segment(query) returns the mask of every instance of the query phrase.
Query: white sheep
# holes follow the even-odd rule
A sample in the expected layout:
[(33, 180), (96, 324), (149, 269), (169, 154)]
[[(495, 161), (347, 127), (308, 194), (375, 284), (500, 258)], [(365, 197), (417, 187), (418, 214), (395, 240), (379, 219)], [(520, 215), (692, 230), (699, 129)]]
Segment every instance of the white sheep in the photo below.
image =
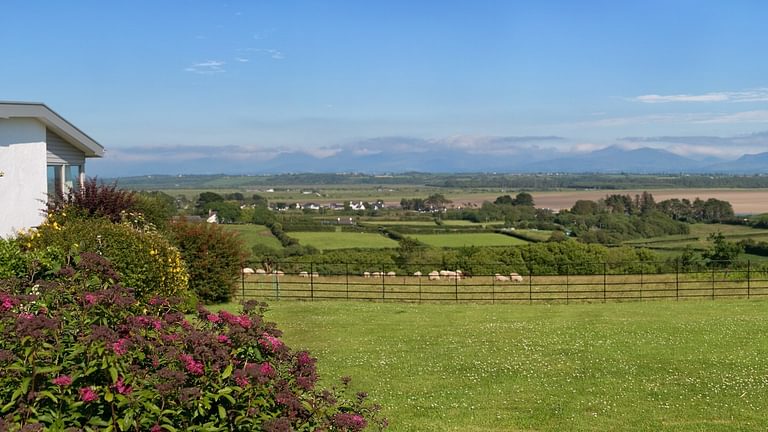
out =
[(429, 280), (440, 280), (440, 273), (437, 271), (433, 271), (428, 274)]
[(298, 276), (300, 277), (304, 277), (305, 278), (309, 277), (309, 276), (308, 272), (304, 271), (300, 271), (302, 272), (299, 272)]
[(255, 274), (260, 275), (265, 275), (266, 273), (266, 271), (264, 269), (260, 268), (255, 270)]
[(396, 272), (392, 271), (386, 273), (386, 276), (391, 277), (396, 277)]
[(510, 274), (510, 280), (514, 282), (523, 282), (523, 277), (517, 273), (514, 273), (514, 272)]
[(367, 271), (363, 272), (363, 277), (365, 278), (369, 278), (371, 277), (371, 273)]
[(510, 281), (510, 277), (506, 276), (496, 273), (494, 277), (495, 281), (502, 282), (506, 282)]
[(423, 274), (419, 271), (417, 271), (413, 273), (413, 276), (416, 277), (421, 277), (422, 275)]
[(247, 275), (256, 273), (255, 272), (252, 268), (246, 267), (242, 269), (242, 274)]

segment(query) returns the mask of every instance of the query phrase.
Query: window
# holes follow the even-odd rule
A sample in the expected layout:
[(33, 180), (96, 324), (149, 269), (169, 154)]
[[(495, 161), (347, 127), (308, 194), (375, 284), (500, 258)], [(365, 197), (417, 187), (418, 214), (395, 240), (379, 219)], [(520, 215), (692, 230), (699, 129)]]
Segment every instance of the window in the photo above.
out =
[(78, 190), (81, 186), (83, 173), (81, 165), (48, 165), (47, 170), (47, 191), (50, 197), (58, 195), (62, 196), (72, 190)]

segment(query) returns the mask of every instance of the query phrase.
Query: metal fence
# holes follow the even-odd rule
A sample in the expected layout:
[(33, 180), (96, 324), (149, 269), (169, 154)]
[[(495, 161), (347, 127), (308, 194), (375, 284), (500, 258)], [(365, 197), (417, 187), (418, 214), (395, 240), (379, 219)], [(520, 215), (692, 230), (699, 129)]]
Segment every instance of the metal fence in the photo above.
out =
[[(315, 271), (311, 263), (306, 264), (307, 270), (287, 273), (278, 271), (272, 273), (243, 275), (238, 297), (274, 300), (287, 299), (311, 301), (318, 300), (355, 300), (405, 302), (532, 303), (609, 302), (626, 301), (737, 298), (754, 298), (768, 296), (768, 274), (762, 268), (756, 272), (748, 262), (737, 268), (718, 267), (691, 269), (676, 268), (673, 272), (620, 272), (608, 270), (617, 267), (604, 264), (602, 274), (536, 274), (532, 272), (515, 278), (507, 274), (461, 275), (447, 271), (436, 277), (423, 274), (398, 275), (391, 272), (373, 272), (369, 274), (353, 274), (344, 271), (320, 273)], [(343, 269), (349, 265), (340, 264)]]

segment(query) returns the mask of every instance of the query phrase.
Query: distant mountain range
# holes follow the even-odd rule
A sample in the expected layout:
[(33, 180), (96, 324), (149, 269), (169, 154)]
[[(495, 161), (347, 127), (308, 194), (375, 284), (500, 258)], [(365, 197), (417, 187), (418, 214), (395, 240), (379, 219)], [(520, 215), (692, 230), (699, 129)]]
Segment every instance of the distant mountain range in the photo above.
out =
[(469, 151), (454, 148), (437, 151), (396, 151), (378, 150), (375, 154), (350, 151), (338, 151), (333, 156), (319, 157), (300, 151), (279, 153), (271, 159), (261, 160), (234, 157), (230, 154), (192, 160), (170, 160), (142, 162), (113, 161), (108, 158), (89, 162), (89, 174), (105, 177), (115, 177), (152, 174), (268, 174), (305, 172), (310, 173), (330, 173), (351, 172), (370, 173), (415, 172), (450, 173), (475, 172), (521, 173), (681, 173), (768, 174), (768, 152), (742, 156), (736, 160), (729, 161), (716, 159), (696, 160), (675, 154), (662, 149), (646, 147), (634, 149), (612, 146), (587, 153), (565, 153), (544, 149), (536, 149), (514, 153), (483, 153), (476, 149)]

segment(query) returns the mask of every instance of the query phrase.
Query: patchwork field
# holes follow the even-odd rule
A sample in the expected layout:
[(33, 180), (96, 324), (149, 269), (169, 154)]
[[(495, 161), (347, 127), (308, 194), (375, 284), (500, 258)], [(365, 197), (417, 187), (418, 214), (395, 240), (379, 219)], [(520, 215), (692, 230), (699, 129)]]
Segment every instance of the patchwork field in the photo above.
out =
[(452, 305), (352, 302), (281, 302), (273, 302), (266, 318), (277, 322), (290, 346), (309, 349), (318, 359), (322, 381), (331, 386), (339, 376), (352, 376), (354, 389), (369, 391), (370, 397), (382, 404), (393, 431), (639, 431), (662, 430), (687, 431), (762, 431), (768, 423), (768, 374), (768, 337), (768, 301), (706, 301), (523, 306), (462, 304)]
[(683, 235), (675, 235), (632, 240), (623, 243), (627, 245), (646, 247), (664, 250), (681, 250), (688, 247), (698, 250), (703, 250), (708, 248), (712, 245), (708, 240), (708, 236), (714, 233), (721, 232), (728, 241), (737, 241), (751, 238), (757, 241), (768, 241), (768, 229), (757, 229), (746, 226), (719, 224), (695, 224), (690, 226), (690, 233)]
[(459, 233), (447, 233), (445, 234), (414, 234), (410, 236), (430, 246), (437, 247), (446, 247), (453, 248), (457, 247), (474, 246), (482, 247), (485, 246), (510, 246), (527, 244), (527, 241), (517, 238), (495, 233), (471, 233), (467, 234)]
[(396, 248), (399, 244), (395, 241), (379, 234), (369, 233), (341, 232), (290, 232), (289, 235), (294, 238), (298, 239), (301, 244), (315, 247), (320, 250), (355, 248)]
[(222, 224), (221, 226), (225, 229), (239, 233), (245, 245), (247, 250), (251, 250), (252, 247), (256, 245), (263, 245), (275, 249), (281, 249), (282, 246), (279, 240), (273, 236), (269, 229), (265, 225), (245, 224), (240, 225), (228, 224)]

